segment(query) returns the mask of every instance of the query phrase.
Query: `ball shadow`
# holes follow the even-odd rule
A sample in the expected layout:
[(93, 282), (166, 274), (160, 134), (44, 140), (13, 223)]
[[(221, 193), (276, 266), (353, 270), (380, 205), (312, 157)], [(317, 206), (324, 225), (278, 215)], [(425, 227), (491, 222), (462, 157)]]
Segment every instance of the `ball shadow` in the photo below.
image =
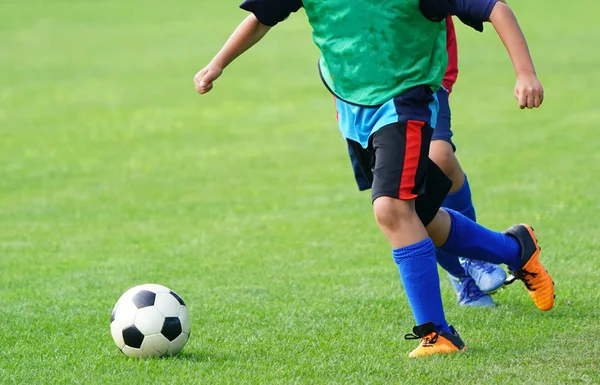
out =
[(210, 352), (182, 352), (175, 356), (168, 356), (161, 358), (165, 360), (182, 361), (188, 361), (200, 363), (216, 362), (231, 361), (235, 360), (234, 357), (228, 356), (221, 354), (217, 354)]

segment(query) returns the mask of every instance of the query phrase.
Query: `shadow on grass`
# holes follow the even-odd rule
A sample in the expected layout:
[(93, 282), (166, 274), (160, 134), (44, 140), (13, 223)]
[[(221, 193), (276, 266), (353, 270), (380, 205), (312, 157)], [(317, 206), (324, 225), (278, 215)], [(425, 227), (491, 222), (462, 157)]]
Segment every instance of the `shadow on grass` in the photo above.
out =
[(175, 356), (166, 356), (159, 359), (163, 360), (182, 361), (187, 361), (200, 363), (219, 362), (232, 361), (236, 359), (234, 357), (221, 354), (217, 354), (209, 352), (183, 352)]
[(173, 356), (167, 355), (163, 356), (141, 357), (129, 357), (122, 353), (124, 352), (114, 353), (118, 354), (133, 362), (143, 362), (145, 361), (166, 362), (170, 361), (175, 363), (176, 362), (211, 363), (230, 362), (236, 360), (235, 356), (228, 355), (210, 352), (183, 352)]

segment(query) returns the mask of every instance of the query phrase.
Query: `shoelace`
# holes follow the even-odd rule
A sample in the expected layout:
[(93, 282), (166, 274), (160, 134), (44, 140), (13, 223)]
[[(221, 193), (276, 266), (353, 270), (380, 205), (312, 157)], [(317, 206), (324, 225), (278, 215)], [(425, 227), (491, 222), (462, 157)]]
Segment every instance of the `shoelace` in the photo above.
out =
[(529, 291), (536, 291), (536, 289), (532, 287), (532, 285), (527, 277), (528, 275), (532, 277), (533, 278), (537, 277), (537, 273), (527, 271), (527, 270), (522, 269), (519, 271), (515, 272), (511, 271), (510, 274), (511, 272), (512, 277), (510, 277), (505, 281), (505, 285), (507, 285), (511, 284), (515, 281), (517, 280), (521, 280)]
[(475, 261), (469, 261), (468, 264), (471, 265), (476, 266), (480, 269), (484, 271), (486, 273), (491, 273), (495, 270), (495, 266), (492, 264), (486, 262), (474, 260)]
[[(462, 282), (461, 287), (461, 295), (463, 292), (465, 293), (467, 298), (475, 299), (479, 299), (487, 295), (485, 293), (479, 289), (479, 288), (476, 284), (473, 278), (467, 278), (466, 280)], [(461, 297), (463, 297), (462, 294)], [(463, 288), (464, 285), (464, 290)]]
[(420, 339), (422, 340), (421, 344), (424, 345), (436, 344), (438, 338), (438, 334), (436, 333), (435, 332), (433, 337), (423, 336), (423, 337), (410, 333), (404, 335), (404, 339), (407, 340), (413, 340)]

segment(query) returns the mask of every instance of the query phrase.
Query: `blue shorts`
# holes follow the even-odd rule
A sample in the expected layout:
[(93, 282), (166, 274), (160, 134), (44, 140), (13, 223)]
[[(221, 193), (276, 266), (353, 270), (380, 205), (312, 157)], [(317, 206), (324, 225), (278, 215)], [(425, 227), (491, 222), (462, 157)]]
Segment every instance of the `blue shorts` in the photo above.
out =
[(335, 100), (339, 127), (345, 139), (356, 142), (366, 149), (374, 134), (383, 127), (400, 122), (406, 122), (410, 120), (425, 122), (429, 127), (436, 128), (439, 106), (438, 97), (427, 86), (420, 86), (411, 89), (379, 106), (371, 107), (355, 105), (337, 98)]
[(449, 95), (448, 91), (441, 87), (436, 94), (439, 102), (439, 106), (436, 123), (432, 137), (432, 140), (440, 140), (448, 142), (455, 149), (452, 139), (453, 133), (451, 129), (451, 110), (449, 104)]
[[(451, 129), (451, 112), (449, 104), (449, 92), (441, 87), (435, 95), (435, 102), (429, 105), (430, 114), (429, 123), (434, 130), (432, 135), (431, 140), (440, 140), (448, 142), (455, 149), (452, 139), (453, 133)], [(360, 143), (364, 148), (367, 143), (370, 133), (350, 132), (351, 133), (344, 132), (344, 127), (351, 125), (344, 121), (348, 113), (344, 110), (349, 107), (344, 103), (340, 109), (340, 103), (338, 100), (336, 103), (340, 127), (346, 139), (350, 139)], [(364, 174), (360, 166), (360, 163), (352, 148), (352, 144), (348, 143), (348, 150), (354, 173), (357, 184), (360, 191), (371, 189), (371, 181)], [(387, 104), (378, 109), (376, 113), (372, 114), (371, 120), (374, 117), (379, 117), (378, 124), (374, 126), (376, 131), (391, 120), (398, 119), (398, 115), (386, 116), (386, 112), (390, 115), (390, 110)], [(427, 120), (427, 114), (423, 116), (415, 118)], [(356, 108), (358, 107), (350, 106)]]

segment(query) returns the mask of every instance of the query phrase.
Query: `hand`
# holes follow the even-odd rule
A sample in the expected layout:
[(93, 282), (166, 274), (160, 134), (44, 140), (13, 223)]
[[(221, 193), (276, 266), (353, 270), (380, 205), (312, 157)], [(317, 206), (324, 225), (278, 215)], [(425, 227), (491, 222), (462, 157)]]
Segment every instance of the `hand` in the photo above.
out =
[(212, 90), (214, 81), (219, 78), (223, 71), (223, 69), (217, 66), (209, 64), (209, 65), (200, 71), (195, 75), (194, 80), (195, 87), (198, 93), (203, 94), (207, 93)]
[(526, 108), (530, 109), (539, 107), (542, 103), (544, 98), (544, 92), (542, 84), (541, 84), (534, 73), (530, 75), (522, 76), (518, 76), (514, 91), (514, 94), (519, 103), (519, 107), (522, 109)]

